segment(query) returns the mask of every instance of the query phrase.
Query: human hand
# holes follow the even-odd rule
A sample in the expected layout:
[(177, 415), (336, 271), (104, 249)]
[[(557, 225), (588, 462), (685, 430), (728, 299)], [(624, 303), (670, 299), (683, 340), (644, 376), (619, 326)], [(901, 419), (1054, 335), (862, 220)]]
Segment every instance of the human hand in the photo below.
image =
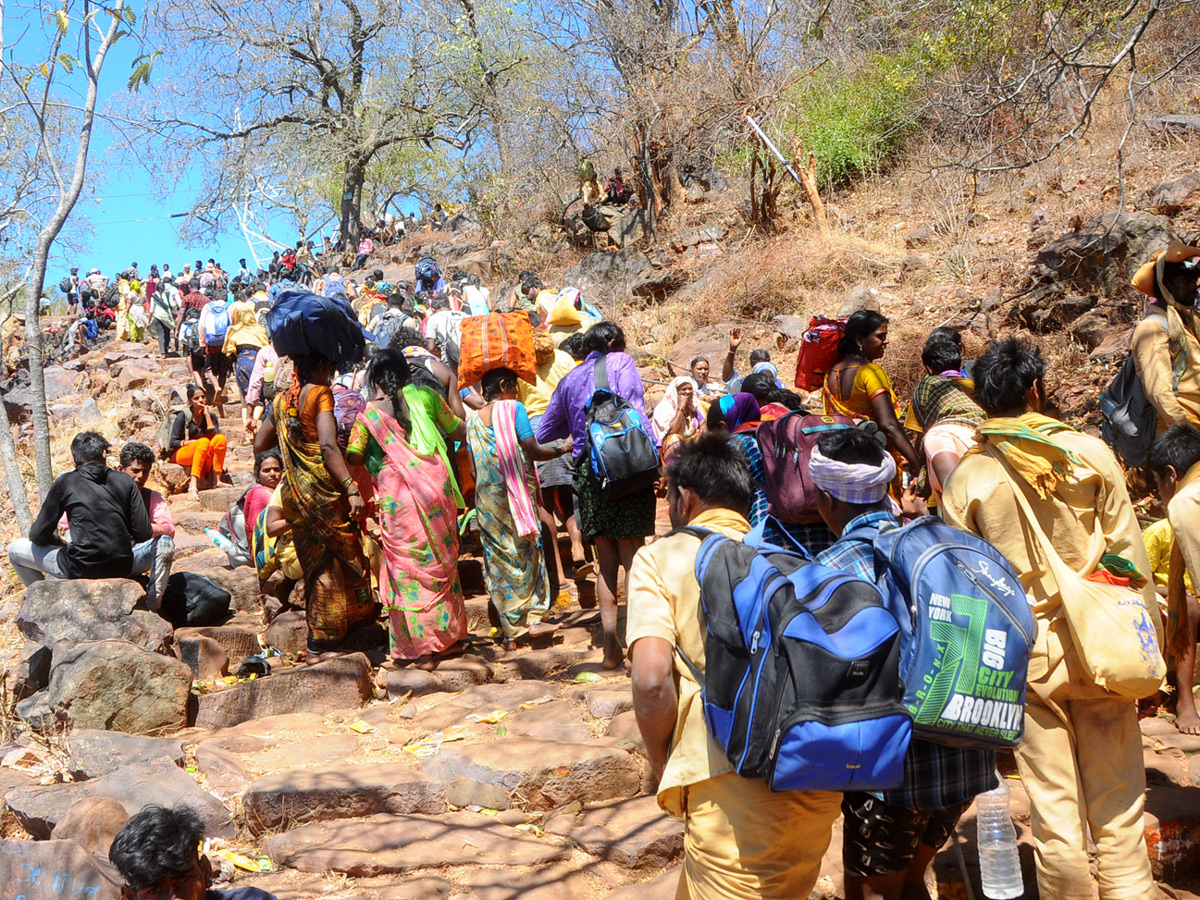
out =
[(362, 498), (357, 492), (348, 496), (350, 518), (356, 521), (362, 518), (365, 514), (366, 506)]
[(561, 455), (570, 455), (573, 451), (573, 436), (568, 436), (563, 442), (561, 446)]
[(904, 490), (901, 499), (901, 509), (904, 515), (910, 517), (916, 517), (925, 516), (929, 514), (928, 506), (924, 498), (921, 497), (914, 486), (910, 486)]
[(729, 338), (729, 348), (730, 352), (736, 352), (740, 345), (743, 339), (743, 332), (740, 327), (736, 327), (731, 330)]

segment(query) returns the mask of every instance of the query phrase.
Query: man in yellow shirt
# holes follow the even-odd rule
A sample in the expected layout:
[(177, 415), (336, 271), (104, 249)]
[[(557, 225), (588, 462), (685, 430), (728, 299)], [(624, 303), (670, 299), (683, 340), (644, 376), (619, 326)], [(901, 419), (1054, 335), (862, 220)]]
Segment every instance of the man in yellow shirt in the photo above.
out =
[[(676, 900), (790, 900), (807, 897), (815, 883), (839, 808), (840, 794), (829, 792), (771, 792), (764, 781), (737, 776), (722, 748), (712, 737), (703, 718), (702, 686), (676, 652), (677, 646), (703, 676), (706, 667), (705, 634), (694, 561), (701, 542), (694, 535), (671, 534), (638, 551), (629, 572), (627, 637), (631, 655), (635, 711), (658, 787), (658, 804), (670, 814), (685, 820), (684, 864)], [(672, 526), (690, 525), (740, 540), (750, 528), (747, 518), (754, 494), (748, 464), (726, 436), (713, 434), (684, 443), (668, 471), (668, 497)]]
[(1173, 425), (1189, 424), (1200, 425), (1200, 314), (1196, 309), (1200, 271), (1200, 249), (1174, 242), (1139, 269), (1132, 281), (1134, 287), (1149, 297), (1144, 317), (1134, 330), (1131, 340), (1131, 349), (1139, 379), (1148, 399), (1157, 412), (1156, 434), (1160, 435)]
[[(1045, 402), (1044, 365), (1037, 350), (1011, 338), (991, 345), (974, 367), (975, 399), (990, 418), (978, 427), (979, 449), (965, 455), (948, 479), (943, 495), (943, 515), (948, 523), (981, 536), (1002, 552), (1020, 575), (1034, 609), (1038, 632), (1029, 663), (1024, 740), (1016, 751), (1019, 770), (1030, 799), (1039, 891), (1042, 900), (1093, 900), (1088, 851), (1088, 830), (1095, 844), (1101, 900), (1132, 900), (1156, 896), (1143, 831), (1145, 773), (1136, 704), (1098, 686), (1082, 665), (1041, 543), (1017, 499), (1019, 491), (1063, 562), (1082, 575), (1095, 573), (1102, 554), (1118, 555), (1146, 574), (1149, 563), (1122, 471), (1106, 444), (1039, 413)], [(1147, 578), (1141, 597), (1157, 629), (1160, 615), (1152, 582)]]
[(1176, 727), (1182, 734), (1200, 734), (1200, 721), (1193, 692), (1197, 631), (1200, 620), (1200, 604), (1186, 589), (1185, 573), (1194, 585), (1200, 576), (1200, 430), (1190, 425), (1175, 425), (1157, 438), (1151, 450), (1149, 466), (1155, 477), (1161, 497), (1167, 505), (1168, 519), (1176, 538), (1171, 558), (1168, 582), (1169, 649), (1176, 662), (1175, 671), (1177, 687)]

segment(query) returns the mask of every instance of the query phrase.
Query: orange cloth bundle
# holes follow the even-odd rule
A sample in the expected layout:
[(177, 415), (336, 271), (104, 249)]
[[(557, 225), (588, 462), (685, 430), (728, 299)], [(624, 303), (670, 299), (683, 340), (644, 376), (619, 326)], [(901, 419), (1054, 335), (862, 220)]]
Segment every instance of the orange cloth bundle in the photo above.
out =
[(476, 316), (462, 319), (461, 326), (460, 359), (458, 373), (459, 387), (468, 387), (478, 383), (486, 372), (495, 368), (510, 368), (523, 380), (531, 384), (536, 382), (536, 360), (532, 327), (528, 315), (522, 312), (502, 313), (493, 312), (485, 316)]

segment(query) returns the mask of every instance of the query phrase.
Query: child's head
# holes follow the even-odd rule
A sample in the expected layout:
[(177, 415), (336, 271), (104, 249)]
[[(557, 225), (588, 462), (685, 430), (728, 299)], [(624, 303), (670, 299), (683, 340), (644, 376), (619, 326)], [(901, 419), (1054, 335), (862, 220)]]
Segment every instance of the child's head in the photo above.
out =
[(119, 871), (125, 882), (122, 892), (123, 900), (204, 900), (212, 876), (211, 863), (198, 852), (203, 835), (203, 825), (198, 813), (190, 807), (180, 806), (170, 809), (159, 806), (148, 806), (129, 819), (114, 839), (109, 851), (109, 858)]

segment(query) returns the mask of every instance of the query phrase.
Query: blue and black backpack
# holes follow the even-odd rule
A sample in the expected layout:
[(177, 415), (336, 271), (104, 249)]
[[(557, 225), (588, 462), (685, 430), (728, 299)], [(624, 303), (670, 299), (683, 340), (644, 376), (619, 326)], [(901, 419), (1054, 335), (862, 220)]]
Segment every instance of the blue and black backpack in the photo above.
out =
[(741, 542), (698, 528), (678, 529), (702, 539), (695, 566), (706, 623), (706, 672), (702, 676), (687, 657), (683, 658), (703, 686), (704, 715), (711, 734), (723, 746), (734, 769), (745, 777), (763, 777), (772, 790), (883, 790), (901, 785), (912, 722), (902, 704), (899, 671), (902, 628), (871, 583), (811, 561), (806, 554), (764, 543), (761, 524)]
[(601, 355), (594, 363), (594, 391), (585, 408), (586, 451), (591, 477), (601, 497), (606, 500), (618, 499), (655, 484), (659, 477), (660, 456), (643, 418), (629, 402), (612, 391), (607, 373), (606, 355)]
[(996, 749), (1017, 746), (1023, 734), (1027, 665), (1037, 628), (1020, 579), (1003, 555), (984, 539), (951, 526), (931, 515), (893, 529), (859, 528), (842, 535), (842, 539), (860, 539), (874, 545), (879, 591), (900, 620), (905, 634), (899, 670), (905, 685), (904, 706), (912, 717), (914, 735), (934, 742), (965, 749)]

